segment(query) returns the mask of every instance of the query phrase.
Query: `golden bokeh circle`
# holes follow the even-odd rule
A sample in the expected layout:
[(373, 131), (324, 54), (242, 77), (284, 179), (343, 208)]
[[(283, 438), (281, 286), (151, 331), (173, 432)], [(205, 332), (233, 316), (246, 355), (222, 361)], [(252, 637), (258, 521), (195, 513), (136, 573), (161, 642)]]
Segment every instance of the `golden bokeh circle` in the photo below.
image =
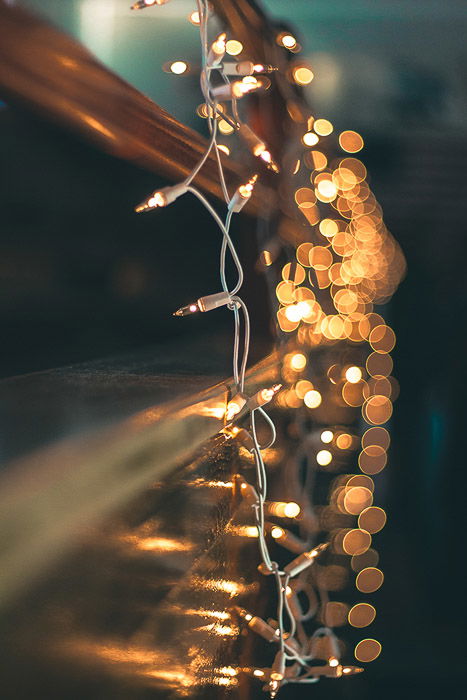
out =
[(381, 644), (377, 640), (371, 639), (364, 639), (357, 644), (354, 651), (355, 658), (359, 661), (368, 663), (376, 659), (380, 655), (382, 648)]
[(356, 586), (359, 591), (363, 593), (372, 593), (379, 589), (383, 583), (384, 579), (384, 574), (380, 569), (373, 567), (367, 567), (359, 572), (356, 578)]
[(348, 621), (353, 627), (362, 628), (371, 624), (374, 620), (376, 616), (376, 609), (371, 605), (367, 603), (358, 603), (351, 608), (348, 614)]

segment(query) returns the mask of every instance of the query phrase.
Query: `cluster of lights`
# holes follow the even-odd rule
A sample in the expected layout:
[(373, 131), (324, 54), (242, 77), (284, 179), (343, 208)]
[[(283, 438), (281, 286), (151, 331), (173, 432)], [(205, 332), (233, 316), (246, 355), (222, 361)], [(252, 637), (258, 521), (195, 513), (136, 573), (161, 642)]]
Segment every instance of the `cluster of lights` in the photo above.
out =
[[(249, 312), (239, 295), (244, 273), (229, 233), (232, 216), (240, 211), (252, 195), (258, 174), (239, 186), (232, 197), (228, 196), (219, 151), (229, 154), (230, 148), (218, 142), (218, 134), (237, 133), (251, 153), (277, 174), (280, 169), (266, 143), (240, 118), (236, 101), (271, 84), (264, 74), (274, 72), (275, 67), (245, 59), (226, 61), (224, 55), (239, 56), (245, 51), (242, 43), (222, 32), (210, 44), (207, 40), (209, 9), (208, 0), (199, 0), (188, 20), (200, 29), (203, 54), (201, 84), (204, 100), (197, 113), (208, 120), (211, 137), (208, 148), (193, 172), (181, 183), (155, 191), (135, 208), (138, 213), (165, 207), (189, 191), (208, 209), (222, 234), (221, 267), (222, 291), (202, 297), (173, 313), (183, 317), (225, 306), (235, 314), (235, 333), (233, 371), (236, 389), (225, 410), (225, 435), (245, 447), (256, 465), (257, 483), (252, 486), (239, 476), (233, 484), (254, 514), (255, 525), (236, 529), (237, 536), (257, 537), (261, 558), (258, 571), (277, 580), (277, 620), (266, 621), (238, 607), (236, 612), (252, 631), (279, 647), (270, 669), (251, 668), (251, 675), (265, 682), (264, 688), (273, 698), (284, 683), (312, 683), (323, 677), (336, 678), (361, 672), (361, 668), (341, 664), (340, 649), (333, 628), (343, 616), (356, 629), (372, 624), (376, 613), (372, 605), (358, 602), (349, 611), (344, 604), (328, 601), (326, 585), (318, 581), (327, 568), (338, 580), (343, 567), (332, 563), (332, 557), (349, 556), (358, 592), (371, 594), (382, 585), (384, 576), (376, 566), (379, 556), (371, 546), (373, 536), (385, 526), (386, 513), (373, 504), (373, 476), (386, 466), (389, 432), (383, 427), (390, 418), (397, 387), (389, 354), (395, 343), (394, 333), (373, 307), (390, 299), (404, 272), (404, 259), (384, 225), (381, 210), (366, 181), (366, 167), (355, 156), (365, 145), (356, 131), (343, 131), (335, 136), (333, 124), (325, 118), (296, 118), (293, 105), (287, 106), (293, 120), (304, 124), (291, 178), (297, 221), (278, 236), (295, 247), (295, 261), (284, 263), (276, 292), (278, 302), (277, 321), (282, 333), (294, 333), (293, 350), (285, 355), (282, 374), (286, 388), (278, 394), (281, 384), (261, 389), (250, 397), (243, 391), (249, 347)], [(354, 423), (357, 408), (367, 426), (360, 440), (358, 463), (361, 473), (334, 479), (327, 507), (322, 507), (319, 527), (305, 488), (299, 501), (267, 501), (266, 470), (256, 432), (255, 417), (261, 414), (271, 427), (274, 442), (275, 428), (263, 407), (277, 395), (278, 405), (299, 410), (296, 427), (301, 439), (298, 455), (306, 454), (307, 470), (329, 474), (342, 469), (357, 448), (358, 439), (349, 426)], [(212, 152), (216, 154), (227, 210), (224, 222), (192, 182)], [(294, 85), (307, 86), (314, 78), (310, 66), (294, 61), (286, 76)], [(374, 660), (381, 651), (380, 643), (366, 638), (355, 647), (355, 658), (362, 663)], [(271, 557), (267, 539), (297, 556), (282, 568)], [(326, 625), (307, 635), (305, 625), (313, 616), (315, 588), (319, 591), (321, 621)], [(298, 53), (301, 47), (292, 33), (280, 32), (275, 42), (286, 51)], [(232, 290), (227, 285), (225, 271), (227, 249), (238, 270), (238, 282)], [(324, 350), (332, 361), (322, 374), (314, 369), (313, 357)], [(180, 76), (191, 69), (186, 61), (178, 60), (165, 65), (166, 70)], [(300, 535), (265, 518), (284, 518), (296, 522)], [(333, 531), (328, 543), (311, 546), (318, 531)], [(271, 249), (261, 252), (262, 263), (270, 267), (279, 254)], [(137, 11), (169, 0), (140, 0), (131, 6)], [(303, 612), (297, 593), (306, 589), (311, 608)], [(343, 420), (328, 421), (334, 404), (341, 410)], [(303, 425), (312, 418), (323, 427), (310, 433)], [(244, 318), (243, 354), (240, 362), (240, 312)], [(249, 416), (250, 431), (232, 423)], [(350, 364), (343, 349), (350, 343), (355, 359)], [(325, 550), (330, 565), (314, 565)], [(234, 670), (218, 680), (227, 686)], [(349, 517), (357, 518), (356, 527), (347, 527)], [(344, 154), (334, 158), (336, 144)], [(312, 566), (313, 589), (307, 581)], [(287, 632), (284, 614), (290, 619)], [(231, 104), (230, 115), (223, 102)]]

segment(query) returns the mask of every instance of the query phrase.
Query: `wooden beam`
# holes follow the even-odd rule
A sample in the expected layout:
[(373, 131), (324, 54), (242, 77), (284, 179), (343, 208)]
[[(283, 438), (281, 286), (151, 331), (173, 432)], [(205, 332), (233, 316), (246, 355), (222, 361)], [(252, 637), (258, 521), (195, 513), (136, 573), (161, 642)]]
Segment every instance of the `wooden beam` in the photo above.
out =
[[(17, 7), (13, 7), (0, 0), (0, 94), (8, 103), (20, 105), (92, 142), (104, 151), (175, 181), (185, 178), (200, 159), (207, 145), (206, 139), (186, 126), (100, 63), (90, 52), (73, 39), (34, 15)], [(215, 157), (210, 157), (195, 181), (196, 185), (205, 192), (222, 199)], [(248, 206), (250, 213), (259, 213), (267, 199), (270, 208), (275, 206), (273, 192), (259, 184)], [(233, 189), (251, 173), (230, 159), (223, 158), (227, 181)]]

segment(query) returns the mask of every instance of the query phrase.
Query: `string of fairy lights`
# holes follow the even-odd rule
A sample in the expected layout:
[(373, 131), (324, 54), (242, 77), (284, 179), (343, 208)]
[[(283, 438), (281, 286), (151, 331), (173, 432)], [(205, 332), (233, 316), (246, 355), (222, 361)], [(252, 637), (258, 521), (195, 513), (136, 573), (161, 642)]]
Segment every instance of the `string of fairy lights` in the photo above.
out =
[[(376, 610), (367, 603), (358, 603), (350, 609), (330, 600), (323, 570), (343, 568), (332, 562), (350, 554), (358, 591), (368, 593), (376, 591), (383, 581), (375, 550), (371, 548), (372, 536), (384, 527), (386, 516), (383, 509), (373, 506), (374, 475), (385, 467), (390, 433), (382, 426), (389, 420), (397, 387), (390, 375), (392, 364), (389, 354), (395, 344), (394, 334), (373, 306), (390, 298), (403, 272), (403, 259), (382, 222), (381, 211), (366, 182), (366, 169), (354, 155), (363, 147), (363, 139), (354, 131), (341, 132), (337, 144), (348, 155), (331, 160), (333, 125), (326, 119), (303, 118), (302, 112), (288, 100), (288, 112), (296, 123), (306, 125), (286, 180), (295, 212), (284, 217), (275, 236), (261, 253), (260, 261), (266, 268), (276, 262), (283, 246), (293, 246), (296, 260), (282, 265), (282, 279), (276, 287), (278, 327), (283, 334), (295, 333), (282, 363), (283, 383), (263, 388), (250, 397), (244, 390), (250, 343), (250, 319), (248, 309), (240, 295), (245, 275), (230, 233), (232, 219), (249, 201), (259, 176), (256, 172), (231, 195), (226, 184), (220, 152), (230, 150), (218, 141), (221, 134), (237, 133), (249, 151), (274, 173), (281, 172), (267, 144), (243, 120), (238, 102), (251, 93), (267, 89), (276, 67), (238, 58), (242, 45), (223, 32), (213, 39), (209, 37), (210, 2), (198, 0), (189, 21), (199, 27), (201, 50), (200, 85), (204, 101), (200, 113), (207, 121), (210, 137), (206, 151), (190, 174), (182, 182), (157, 190), (136, 207), (136, 212), (148, 212), (170, 204), (183, 195), (191, 194), (207, 209), (221, 234), (219, 265), (221, 291), (201, 297), (174, 312), (181, 317), (226, 306), (233, 314), (233, 373), (235, 392), (226, 406), (224, 436), (237, 441), (253, 460), (255, 481), (253, 485), (238, 473), (232, 485), (252, 514), (261, 560), (257, 570), (275, 582), (277, 602), (275, 619), (265, 620), (237, 605), (234, 611), (248, 628), (277, 648), (271, 667), (242, 669), (264, 683), (263, 689), (273, 698), (285, 683), (315, 683), (322, 677), (353, 675), (364, 669), (342, 663), (342, 646), (334, 631), (344, 608), (346, 618), (356, 629), (372, 623)], [(282, 470), (284, 491), (293, 492), (293, 501), (268, 501), (268, 478), (264, 455), (276, 441), (276, 426), (263, 408), (275, 398), (279, 407), (296, 410), (289, 426), (296, 437), (296, 449)], [(223, 220), (193, 182), (211, 154), (215, 157), (226, 210)], [(349, 461), (358, 444), (356, 409), (361, 406), (360, 422), (364, 427), (358, 463), (361, 473), (331, 477)], [(377, 657), (382, 646), (374, 639), (364, 639), (354, 649), (358, 661), (370, 661)], [(328, 505), (312, 504), (315, 480), (324, 474), (330, 480)], [(306, 85), (314, 76), (305, 64), (294, 64), (289, 72), (295, 85)], [(301, 48), (289, 32), (279, 32), (276, 44), (295, 54)], [(271, 555), (271, 543), (298, 556), (280, 565)], [(131, 6), (134, 11), (165, 4), (170, 0), (139, 0)], [(271, 434), (266, 444), (260, 444), (257, 423), (260, 418)], [(237, 271), (234, 285), (227, 281), (227, 253)], [(171, 64), (172, 73), (183, 73), (188, 64), (180, 60)], [(272, 522), (274, 517), (285, 517), (293, 524), (287, 529)], [(372, 351), (365, 360), (367, 343)], [(228, 42), (232, 50), (226, 60)], [(349, 524), (357, 516), (357, 527)], [(322, 566), (323, 556), (330, 566)]]

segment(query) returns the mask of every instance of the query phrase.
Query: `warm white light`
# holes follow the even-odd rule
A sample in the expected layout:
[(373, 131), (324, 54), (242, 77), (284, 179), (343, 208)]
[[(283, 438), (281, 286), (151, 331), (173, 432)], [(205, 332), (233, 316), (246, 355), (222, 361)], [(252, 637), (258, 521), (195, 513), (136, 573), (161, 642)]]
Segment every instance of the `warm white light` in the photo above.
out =
[(230, 55), (235, 56), (241, 53), (243, 49), (243, 45), (241, 42), (234, 39), (232, 39), (226, 42), (226, 52)]
[(281, 537), (285, 534), (283, 529), (277, 526), (274, 526), (271, 531), (271, 536), (275, 539), (277, 539)]
[(302, 138), (302, 142), (307, 146), (314, 146), (319, 142), (319, 138), (315, 133), (311, 132), (306, 132)]
[(326, 430), (322, 432), (320, 437), (322, 442), (327, 444), (330, 443), (333, 439), (333, 432), (329, 430)]
[(316, 408), (320, 405), (322, 401), (322, 397), (320, 393), (316, 390), (309, 390), (305, 395), (303, 400), (306, 406), (310, 408)]
[(188, 68), (188, 64), (186, 62), (182, 61), (174, 61), (170, 66), (170, 71), (173, 73), (178, 75), (186, 72)]
[(289, 518), (293, 518), (297, 517), (300, 513), (301, 509), (299, 505), (297, 503), (293, 502), (287, 502), (284, 508), (284, 515)]
[(307, 357), (302, 353), (295, 353), (291, 358), (290, 363), (292, 370), (299, 371), (304, 369), (307, 363)]
[(346, 380), (350, 383), (358, 383), (362, 378), (362, 372), (360, 368), (356, 366), (352, 366), (347, 369), (345, 374)]
[(325, 466), (329, 465), (332, 460), (332, 455), (330, 451), (326, 450), (321, 450), (316, 454), (316, 459), (317, 463), (321, 466)]

